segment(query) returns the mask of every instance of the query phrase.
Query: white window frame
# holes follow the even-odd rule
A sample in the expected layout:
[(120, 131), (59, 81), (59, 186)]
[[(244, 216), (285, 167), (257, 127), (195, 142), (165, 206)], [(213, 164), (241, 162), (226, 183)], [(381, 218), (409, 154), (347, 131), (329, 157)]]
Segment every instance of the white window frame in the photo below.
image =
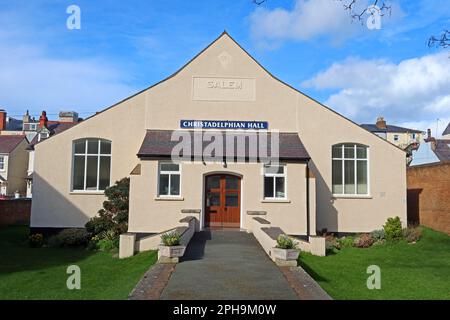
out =
[(393, 138), (394, 138), (394, 141), (398, 142), (400, 138), (400, 135), (399, 134), (395, 134)]
[[(47, 132), (40, 132), (38, 135), (38, 142), (42, 141), (40, 140), (44, 140), (48, 138), (49, 138), (49, 133)], [(45, 137), (41, 137), (44, 135), (45, 135)]]
[[(340, 160), (342, 163), (342, 190), (344, 193), (338, 194), (333, 193), (333, 196), (338, 197), (370, 197), (371, 192), (370, 189), (370, 148), (366, 145), (354, 143), (343, 143), (341, 144), (337, 144), (332, 146), (332, 148), (339, 146), (342, 148), (341, 153), (341, 157), (337, 158), (332, 156), (332, 160)], [(357, 194), (357, 161), (367, 161), (367, 193), (363, 194)], [(347, 160), (352, 160), (355, 162), (354, 169), (355, 193), (345, 193), (345, 162)], [(348, 146), (353, 146), (354, 150), (354, 158), (345, 157), (345, 147), (350, 147)], [(357, 147), (362, 147), (366, 148), (366, 158), (357, 158)], [(331, 180), (333, 175), (333, 164), (331, 170)], [(333, 181), (331, 181), (331, 190), (333, 188)]]
[(1, 162), (0, 171), (2, 172), (6, 171), (6, 156), (4, 155), (0, 155), (0, 160), (1, 158), (0, 164)]
[[(158, 163), (157, 185), (157, 198), (181, 198), (182, 180), (182, 168), (181, 163), (177, 163), (169, 161), (162, 161)], [(169, 175), (168, 182), (168, 190), (169, 194), (167, 195), (160, 194), (160, 177), (162, 174)], [(179, 175), (179, 193), (178, 195), (174, 195), (170, 194), (171, 192), (171, 176), (173, 175)], [(165, 164), (171, 164), (178, 165), (178, 171), (168, 170), (164, 170), (164, 171), (160, 168)]]
[[(283, 164), (280, 164), (276, 166), (272, 165), (263, 165), (263, 199), (266, 200), (284, 200), (288, 199), (287, 194), (287, 165)], [(265, 178), (267, 177), (273, 177), (273, 197), (266, 197), (265, 194)], [(276, 178), (279, 177), (283, 177), (284, 179), (284, 197), (277, 197), (276, 192)], [(266, 168), (270, 168), (268, 167), (283, 167), (283, 173), (276, 173), (266, 172)]]
[[(72, 141), (72, 171), (71, 188), (71, 192), (78, 193), (96, 193), (103, 192), (105, 191), (99, 188), (100, 172), (100, 157), (109, 156), (110, 158), (110, 173), (109, 171), (110, 180), (109, 187), (111, 184), (112, 158), (112, 143), (110, 140), (99, 138), (85, 138)], [(97, 178), (96, 189), (86, 189), (87, 177), (87, 156), (97, 156)], [(84, 156), (84, 184), (83, 189), (74, 189), (74, 179), (75, 169), (74, 171), (75, 163), (75, 156)], [(88, 140), (97, 140), (98, 146), (98, 153), (88, 153)], [(101, 141), (109, 142), (111, 145), (111, 150), (109, 154), (105, 154), (101, 153)], [(85, 153), (75, 153), (75, 143), (79, 142), (84, 140), (85, 144)]]

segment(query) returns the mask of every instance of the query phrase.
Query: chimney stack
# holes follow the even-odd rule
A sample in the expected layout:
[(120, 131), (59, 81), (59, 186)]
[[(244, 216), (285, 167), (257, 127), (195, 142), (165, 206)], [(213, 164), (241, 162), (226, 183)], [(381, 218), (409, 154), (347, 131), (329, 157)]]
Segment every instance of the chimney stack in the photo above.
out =
[(73, 111), (61, 111), (59, 114), (59, 122), (77, 123), (78, 121), (78, 113)]
[(431, 137), (431, 129), (427, 129), (427, 139), (431, 139), (432, 135)]
[(47, 127), (47, 125), (48, 119), (46, 115), (46, 111), (42, 111), (42, 113), (39, 119), (39, 128)]
[(387, 129), (387, 125), (386, 122), (383, 117), (378, 117), (376, 123), (377, 128), (382, 129)]
[(23, 117), (23, 123), (30, 123), (31, 119), (30, 115), (29, 114), (29, 110), (27, 110), (25, 115)]
[(6, 125), (7, 115), (6, 111), (2, 109), (0, 109), (0, 131), (2, 131), (6, 129)]

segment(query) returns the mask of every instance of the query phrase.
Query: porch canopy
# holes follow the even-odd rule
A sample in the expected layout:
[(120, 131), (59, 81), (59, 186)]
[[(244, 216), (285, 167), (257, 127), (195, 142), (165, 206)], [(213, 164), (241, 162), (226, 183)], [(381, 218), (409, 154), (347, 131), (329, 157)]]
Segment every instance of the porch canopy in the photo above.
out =
[[(202, 131), (182, 130), (147, 130), (146, 135), (143, 141), (137, 156), (140, 158), (170, 158), (175, 147), (175, 154), (184, 157), (190, 156), (183, 154), (189, 152), (192, 158), (199, 159), (208, 160), (208, 156), (204, 155), (209, 154), (216, 159), (222, 154), (224, 158), (229, 159), (229, 154), (234, 155), (234, 159), (241, 159), (250, 160), (255, 159), (255, 153), (258, 161), (273, 161), (277, 159), (281, 161), (300, 162), (308, 161), (310, 157), (306, 149), (302, 143), (297, 133), (287, 133), (281, 132), (277, 133), (264, 131)], [(278, 148), (275, 147), (278, 140)], [(233, 150), (227, 150), (227, 146)], [(241, 142), (241, 148), (238, 147)], [(232, 140), (233, 144), (229, 145)]]

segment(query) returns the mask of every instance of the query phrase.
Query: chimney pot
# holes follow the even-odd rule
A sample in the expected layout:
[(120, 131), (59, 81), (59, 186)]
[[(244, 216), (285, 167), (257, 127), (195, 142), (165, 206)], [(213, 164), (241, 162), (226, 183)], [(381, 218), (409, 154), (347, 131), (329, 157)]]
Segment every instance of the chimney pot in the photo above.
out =
[(47, 126), (48, 119), (46, 115), (46, 111), (42, 111), (42, 113), (39, 119), (39, 128), (42, 128)]
[(2, 131), (6, 129), (6, 125), (7, 115), (6, 111), (2, 109), (0, 109), (0, 131)]
[(387, 129), (387, 125), (385, 119), (384, 121), (384, 117), (378, 117), (376, 123), (377, 128), (382, 129)]

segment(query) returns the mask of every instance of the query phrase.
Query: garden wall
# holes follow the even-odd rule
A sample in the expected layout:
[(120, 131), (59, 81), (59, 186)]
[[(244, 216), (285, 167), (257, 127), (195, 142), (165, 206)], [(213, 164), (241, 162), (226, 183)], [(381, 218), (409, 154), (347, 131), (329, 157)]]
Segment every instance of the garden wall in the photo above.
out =
[(12, 225), (29, 225), (30, 221), (31, 205), (31, 199), (18, 199), (16, 200), (0, 200), (0, 227), (4, 227)]
[(410, 167), (407, 171), (408, 201), (408, 223), (424, 225), (438, 231), (444, 232), (450, 235), (450, 162), (433, 164)]

